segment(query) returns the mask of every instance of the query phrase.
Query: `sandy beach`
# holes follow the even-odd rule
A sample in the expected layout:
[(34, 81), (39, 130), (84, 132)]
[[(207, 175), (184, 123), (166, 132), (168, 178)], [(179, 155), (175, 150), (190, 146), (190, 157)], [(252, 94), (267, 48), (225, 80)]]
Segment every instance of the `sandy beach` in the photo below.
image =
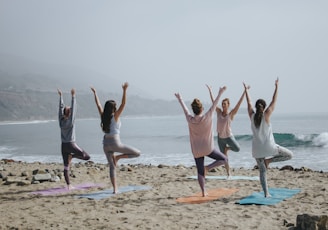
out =
[[(206, 180), (206, 189), (217, 188), (235, 188), (239, 190), (231, 195), (201, 204), (183, 204), (177, 202), (177, 198), (187, 196), (200, 191), (197, 180), (187, 178), (196, 174), (196, 167), (172, 166), (119, 165), (117, 172), (117, 178), (119, 187), (130, 185), (146, 185), (152, 188), (148, 190), (120, 193), (108, 198), (98, 200), (82, 198), (78, 198), (77, 195), (95, 192), (111, 188), (108, 176), (108, 168), (106, 164), (80, 163), (74, 163), (72, 167), (71, 184), (92, 183), (103, 184), (103, 188), (92, 188), (88, 190), (75, 190), (65, 193), (47, 196), (33, 194), (33, 192), (44, 189), (65, 186), (64, 178), (56, 182), (45, 182), (37, 184), (30, 183), (34, 170), (53, 170), (62, 171), (63, 165), (58, 163), (33, 163), (0, 161), (0, 172), (3, 178), (0, 192), (0, 229), (273, 229), (293, 229), (296, 223), (296, 216), (302, 214), (323, 215), (328, 213), (328, 173), (302, 170), (280, 170), (276, 168), (270, 168), (268, 174), (269, 186), (279, 188), (300, 188), (301, 192), (290, 198), (275, 205), (244, 205), (236, 204), (237, 201), (255, 192), (261, 191), (260, 181), (244, 180)], [(258, 176), (258, 169), (232, 169), (232, 175)], [(217, 171), (208, 173), (208, 175), (225, 175), (225, 169), (220, 167)], [(28, 183), (18, 183), (24, 180)]]

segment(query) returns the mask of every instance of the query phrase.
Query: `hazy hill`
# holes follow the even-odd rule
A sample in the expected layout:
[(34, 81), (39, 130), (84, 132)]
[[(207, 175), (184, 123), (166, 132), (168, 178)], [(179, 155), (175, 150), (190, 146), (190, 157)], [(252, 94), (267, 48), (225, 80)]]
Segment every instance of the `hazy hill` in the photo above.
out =
[[(121, 82), (103, 75), (86, 70), (79, 69), (72, 67), (51, 65), (44, 63), (37, 63), (32, 61), (6, 55), (0, 55), (0, 121), (23, 120), (57, 119), (58, 104), (59, 98), (56, 88), (61, 88), (64, 94), (65, 103), (70, 104), (70, 91), (71, 87), (76, 88), (78, 111), (77, 118), (85, 118), (98, 117), (98, 113), (94, 101), (93, 95), (90, 89), (91, 85), (97, 88), (98, 94), (101, 101), (103, 103), (110, 98), (120, 102), (122, 93)], [(181, 109), (176, 101), (152, 100), (140, 97), (141, 94), (147, 96), (147, 93), (129, 86), (128, 95), (128, 100), (124, 115), (162, 115), (181, 114)], [(103, 82), (110, 82), (110, 85), (103, 84)]]
[[(64, 100), (66, 104), (70, 104), (70, 90), (73, 86), (76, 90), (78, 111), (77, 118), (94, 118), (99, 116), (94, 101), (90, 86), (94, 86), (103, 105), (107, 99), (113, 99), (120, 103), (122, 92), (121, 86), (122, 82), (104, 75), (87, 70), (66, 66), (53, 65), (45, 63), (36, 62), (8, 55), (0, 54), (0, 121), (31, 120), (57, 119), (59, 99), (57, 88), (60, 88), (64, 94)], [(167, 101), (159, 99), (147, 99), (152, 97), (148, 93), (130, 86), (128, 92), (127, 105), (123, 115), (132, 116), (148, 116), (171, 115), (182, 114), (182, 110), (179, 104), (173, 96), (171, 101)], [(208, 109), (208, 103), (203, 106)], [(246, 112), (241, 107), (240, 112)], [(185, 103), (189, 105), (190, 101)]]

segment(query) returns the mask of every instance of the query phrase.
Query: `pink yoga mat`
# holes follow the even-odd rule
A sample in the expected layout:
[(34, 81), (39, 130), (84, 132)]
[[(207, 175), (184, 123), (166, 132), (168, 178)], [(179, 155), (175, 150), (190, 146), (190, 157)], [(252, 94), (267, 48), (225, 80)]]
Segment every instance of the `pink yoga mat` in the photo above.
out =
[(100, 188), (104, 186), (102, 184), (86, 183), (82, 183), (84, 184), (73, 185), (74, 188), (70, 190), (67, 189), (67, 187), (59, 187), (51, 188), (43, 190), (39, 190), (34, 192), (31, 193), (33, 194), (37, 194), (45, 196), (52, 195), (67, 193), (79, 190), (86, 190), (92, 188)]

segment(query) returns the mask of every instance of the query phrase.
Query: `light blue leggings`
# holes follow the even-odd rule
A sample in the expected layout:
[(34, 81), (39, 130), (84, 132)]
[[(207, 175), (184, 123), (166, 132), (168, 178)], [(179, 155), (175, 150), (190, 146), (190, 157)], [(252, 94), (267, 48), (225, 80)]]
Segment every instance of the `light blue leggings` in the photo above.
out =
[(116, 152), (121, 153), (125, 155), (129, 158), (135, 158), (140, 156), (140, 150), (137, 149), (126, 145), (122, 144), (118, 135), (114, 135), (116, 136), (105, 136), (104, 138), (103, 145), (103, 149), (109, 164), (109, 174), (111, 178), (115, 178), (115, 167), (113, 159), (113, 154)]
[[(257, 164), (259, 169), (260, 177), (260, 181), (262, 188), (264, 192), (265, 197), (269, 196), (269, 192), (267, 182), (267, 169), (265, 165), (265, 158), (256, 158)], [(276, 155), (271, 158), (272, 162), (277, 162), (289, 160), (292, 158), (293, 154), (290, 150), (281, 146), (277, 145), (278, 151), (278, 155)]]

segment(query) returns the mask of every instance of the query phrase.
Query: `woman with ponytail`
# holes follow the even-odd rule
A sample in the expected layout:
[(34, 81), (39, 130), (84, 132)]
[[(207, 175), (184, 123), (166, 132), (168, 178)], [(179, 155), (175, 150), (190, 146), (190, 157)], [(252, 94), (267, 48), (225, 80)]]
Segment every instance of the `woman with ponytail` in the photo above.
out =
[[(109, 173), (111, 182), (113, 186), (113, 194), (118, 192), (117, 188), (115, 171), (116, 165), (118, 160), (122, 158), (134, 158), (140, 156), (140, 151), (132, 147), (122, 144), (120, 140), (120, 129), (121, 125), (120, 116), (124, 109), (126, 102), (126, 91), (128, 87), (128, 83), (127, 82), (122, 85), (123, 93), (121, 105), (116, 110), (116, 102), (113, 100), (109, 100), (105, 102), (104, 110), (101, 105), (95, 89), (92, 87), (91, 89), (94, 94), (95, 101), (100, 115), (101, 121), (101, 127), (105, 135), (103, 139), (103, 146), (104, 152), (108, 161), (109, 167)], [(118, 155), (114, 155), (115, 152), (122, 153)]]
[(276, 144), (274, 138), (271, 125), (270, 120), (271, 115), (274, 110), (277, 98), (279, 78), (275, 82), (275, 88), (272, 100), (268, 107), (266, 107), (266, 102), (262, 99), (258, 99), (255, 104), (256, 111), (254, 111), (252, 106), (250, 97), (248, 93), (249, 88), (244, 82), (244, 87), (246, 92), (246, 96), (248, 107), (248, 112), (251, 122), (251, 127), (253, 135), (252, 144), (252, 154), (256, 161), (259, 169), (260, 175), (260, 180), (262, 188), (264, 192), (264, 197), (270, 197), (269, 189), (268, 189), (266, 172), (270, 163), (275, 162), (283, 161), (291, 159), (293, 155), (291, 151), (283, 147)]

